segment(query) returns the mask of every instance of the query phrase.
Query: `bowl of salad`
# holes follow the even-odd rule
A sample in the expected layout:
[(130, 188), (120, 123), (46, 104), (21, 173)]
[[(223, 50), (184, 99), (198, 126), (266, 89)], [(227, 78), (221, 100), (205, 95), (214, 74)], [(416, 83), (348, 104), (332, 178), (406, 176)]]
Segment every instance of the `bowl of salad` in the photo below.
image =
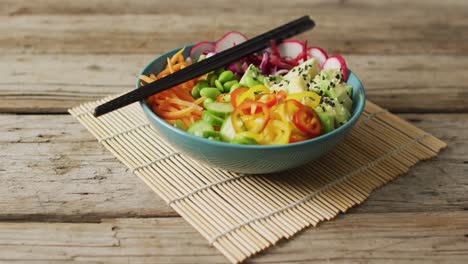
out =
[[(247, 56), (236, 62), (152, 96), (140, 103), (149, 120), (163, 138), (181, 153), (209, 166), (239, 173), (262, 174), (281, 171), (296, 167), (319, 158), (337, 145), (355, 124), (364, 109), (365, 101), (365, 94), (363, 86), (357, 76), (347, 68), (344, 58), (339, 55), (330, 56), (320, 47), (309, 47), (306, 42), (292, 39), (276, 44), (272, 42), (270, 47), (260, 52)], [(176, 49), (157, 57), (142, 70), (136, 85), (136, 89), (144, 89), (144, 85), (154, 81), (242, 42), (248, 39), (240, 32), (228, 32), (216, 42), (206, 41)]]

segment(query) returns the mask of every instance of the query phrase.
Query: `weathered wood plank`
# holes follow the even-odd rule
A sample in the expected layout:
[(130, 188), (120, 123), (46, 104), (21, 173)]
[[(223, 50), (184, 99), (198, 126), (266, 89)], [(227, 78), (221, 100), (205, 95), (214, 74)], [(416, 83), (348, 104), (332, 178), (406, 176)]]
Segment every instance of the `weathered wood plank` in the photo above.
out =
[(103, 217), (133, 217), (171, 216), (178, 215), (141, 181), (134, 177), (123, 164), (119, 162), (107, 151), (99, 145), (89, 132), (69, 116), (62, 115), (52, 116), (16, 116), (0, 115), (0, 209), (0, 219), (19, 219), (55, 221), (98, 221)]
[[(130, 89), (134, 86), (136, 77), (140, 69), (155, 57), (155, 54), (140, 54), (134, 55), (115, 54), (111, 55), (4, 55), (0, 63), (0, 112), (21, 113), (64, 113), (69, 108), (78, 104)], [(385, 108), (398, 112), (443, 112), (468, 111), (468, 74), (468, 56), (432, 55), (383, 55), (379, 56), (371, 55), (346, 55), (349, 67), (355, 71), (361, 78), (366, 89), (368, 98)]]
[[(96, 141), (88, 132), (69, 116), (57, 115), (0, 115), (0, 220), (97, 221), (102, 218), (121, 217), (134, 217), (176, 216), (175, 212), (164, 204), (144, 183), (134, 176)], [(466, 177), (468, 169), (468, 114), (412, 114), (403, 116), (422, 128), (447, 142), (450, 146), (437, 159), (422, 164), (413, 169), (410, 173), (374, 193), (368, 201), (355, 210), (359, 212), (451, 211), (468, 209), (468, 181)]]
[[(287, 242), (282, 243), (251, 259), (251, 263), (280, 263), (293, 262), (322, 263), (326, 262), (339, 263), (365, 263), (372, 261), (407, 263), (465, 263), (468, 256), (468, 212), (451, 212), (443, 214), (435, 213), (396, 213), (374, 214), (346, 214), (333, 221), (324, 223), (318, 228), (310, 228)], [(61, 223), (0, 223), (0, 261), (28, 263), (55, 261), (62, 263), (182, 263), (226, 263), (226, 259), (212, 247), (208, 246), (206, 240), (180, 218), (159, 218), (155, 219), (111, 219), (98, 224), (88, 223), (65, 224)]]
[(85, 0), (70, 2), (66, 2), (59, 0), (41, 0), (40, 2), (24, 0), (2, 0), (3, 5), (0, 8), (0, 15), (8, 15), (12, 16), (21, 15), (25, 15), (48, 14), (52, 15), (63, 14), (78, 15), (89, 14), (159, 14), (176, 13), (186, 15), (200, 14), (200, 11), (211, 13), (218, 11), (228, 12), (248, 6), (251, 7), (243, 9), (244, 12), (258, 14), (270, 14), (275, 15), (279, 14), (283, 15), (288, 12), (302, 12), (306, 9), (319, 7), (332, 9), (341, 8), (356, 12), (365, 9), (369, 11), (378, 11), (384, 9), (390, 12), (395, 11), (403, 11), (402, 6), (411, 9), (418, 9), (422, 11), (440, 11), (441, 7), (449, 11), (457, 11), (468, 6), (467, 2), (463, 0), (448, 0), (444, 1), (434, 0), (413, 0), (409, 2), (405, 0), (396, 0), (381, 2), (377, 2), (374, 0), (349, 0), (345, 1), (335, 0), (295, 0), (293, 4), (278, 0), (258, 1), (240, 0), (236, 1), (222, 0), (213, 1), (209, 0), (200, 0), (195, 2), (191, 1), (183, 3), (164, 0), (155, 0), (150, 2), (143, 0), (113, 0), (111, 5), (100, 0)]
[[(93, 6), (93, 1), (86, 4), (70, 5), (72, 11), (74, 6), (82, 12), (75, 16), (60, 14), (49, 15), (47, 11), (33, 15), (13, 16), (32, 8), (55, 10), (44, 4), (28, 4), (33, 7), (22, 7), (15, 4), (11, 12), (7, 6), (4, 12), (14, 15), (0, 16), (0, 50), (1, 54), (12, 53), (77, 53), (81, 54), (98, 53), (123, 53), (130, 54), (155, 52), (160, 53), (184, 44), (205, 40), (216, 39), (224, 33), (231, 30), (238, 30), (251, 37), (280, 24), (308, 13), (317, 21), (317, 28), (303, 35), (311, 44), (321, 46), (332, 52), (368, 54), (466, 54), (468, 50), (468, 40), (466, 36), (468, 31), (467, 6), (460, 1), (453, 4), (440, 5), (435, 3), (424, 8), (424, 1), (419, 1), (415, 5), (399, 2), (380, 6), (373, 1), (355, 2), (340, 4), (342, 0), (331, 3), (324, 1), (312, 3), (302, 1), (292, 4), (286, 1), (269, 1), (261, 2), (244, 0), (240, 2), (224, 1), (215, 5), (209, 4), (202, 5), (194, 2), (187, 7), (185, 2), (166, 2), (161, 9), (158, 4), (146, 3), (141, 5), (125, 4), (110, 5), (102, 3)], [(145, 10), (143, 14), (127, 14), (126, 7), (130, 10)], [(247, 23), (233, 23), (233, 15), (236, 21), (247, 21)], [(200, 6), (207, 6), (208, 10), (201, 12)], [(113, 6), (100, 10), (101, 5)], [(107, 12), (102, 10), (116, 10)]]

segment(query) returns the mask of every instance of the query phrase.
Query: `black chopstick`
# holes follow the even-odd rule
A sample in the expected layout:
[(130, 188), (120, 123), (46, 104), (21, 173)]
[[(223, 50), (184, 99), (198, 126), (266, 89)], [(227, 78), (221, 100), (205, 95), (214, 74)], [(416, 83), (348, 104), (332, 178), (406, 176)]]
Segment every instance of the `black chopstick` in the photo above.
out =
[(94, 116), (97, 117), (146, 98), (160, 92), (219, 68), (260, 50), (267, 48), (271, 41), (280, 42), (285, 39), (306, 31), (314, 27), (316, 23), (307, 16), (302, 17), (262, 34), (248, 40), (240, 44), (216, 54), (211, 57), (198, 62), (167, 76), (125, 94), (101, 105), (94, 109)]

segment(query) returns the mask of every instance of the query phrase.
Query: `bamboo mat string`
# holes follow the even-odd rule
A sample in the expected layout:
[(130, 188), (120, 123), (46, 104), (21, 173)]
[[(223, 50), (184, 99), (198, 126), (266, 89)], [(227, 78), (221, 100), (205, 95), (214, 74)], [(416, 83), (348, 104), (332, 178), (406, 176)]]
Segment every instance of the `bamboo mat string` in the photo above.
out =
[(251, 223), (271, 216), (281, 212), (292, 208), (309, 200), (313, 198), (319, 194), (327, 190), (337, 184), (346, 181), (350, 177), (362, 171), (368, 170), (370, 168), (376, 166), (380, 162), (385, 159), (397, 153), (428, 136), (430, 134), (424, 134), (419, 137), (410, 141), (405, 144), (400, 146), (373, 161), (370, 162), (364, 165), (345, 175), (330, 182), (325, 185), (318, 190), (300, 199), (295, 202), (264, 215), (258, 216), (249, 220), (232, 227), (228, 229), (214, 237), (209, 240), (210, 244), (229, 233), (240, 228), (241, 227)]
[(281, 239), (291, 237), (299, 231), (309, 226), (316, 226), (319, 222), (332, 219), (341, 212), (345, 212), (351, 207), (361, 203), (370, 195), (372, 191), (408, 171), (410, 167), (422, 160), (434, 157), (446, 144), (367, 100), (363, 114), (354, 128), (337, 147), (318, 160), (292, 170), (268, 175), (258, 175), (240, 174), (212, 168), (183, 155), (170, 146), (149, 123), (139, 104), (134, 104), (108, 114), (97, 119), (92, 115), (94, 107), (117, 96), (110, 96), (98, 101), (84, 104), (69, 110), (97, 139), (105, 147), (160, 196), (231, 262), (238, 263), (274, 244)]

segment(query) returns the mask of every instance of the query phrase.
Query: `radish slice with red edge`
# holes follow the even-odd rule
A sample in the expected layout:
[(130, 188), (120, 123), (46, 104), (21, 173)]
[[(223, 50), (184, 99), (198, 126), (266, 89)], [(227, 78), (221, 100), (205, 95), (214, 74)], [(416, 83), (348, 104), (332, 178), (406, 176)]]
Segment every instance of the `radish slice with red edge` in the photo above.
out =
[(214, 51), (215, 47), (215, 44), (210, 42), (204, 41), (196, 44), (192, 47), (189, 53), (189, 57), (193, 59), (191, 60), (197, 61), (201, 54), (205, 52), (205, 53)]
[(216, 42), (214, 51), (216, 52), (214, 53), (218, 53), (234, 46), (246, 41), (248, 38), (243, 34), (239, 32), (233, 31), (232, 31), (225, 34)]
[(343, 57), (339, 55), (335, 54), (335, 55), (330, 56), (325, 62), (323, 65), (323, 69), (340, 69), (342, 73), (343, 79), (345, 82), (348, 78), (348, 73), (349, 75), (348, 69), (346, 65), (346, 63)]
[(292, 59), (296, 58), (301, 52), (303, 52), (304, 47), (303, 43), (297, 40), (293, 39), (288, 39), (290, 40), (285, 40), (281, 42), (281, 43), (277, 45), (277, 48), (282, 58), (283, 57), (288, 57)]
[(308, 49), (308, 54), (309, 58), (316, 58), (318, 63), (320, 67), (324, 67), (323, 66), (328, 57), (327, 53), (322, 49), (318, 47), (311, 47), (309, 48)]

